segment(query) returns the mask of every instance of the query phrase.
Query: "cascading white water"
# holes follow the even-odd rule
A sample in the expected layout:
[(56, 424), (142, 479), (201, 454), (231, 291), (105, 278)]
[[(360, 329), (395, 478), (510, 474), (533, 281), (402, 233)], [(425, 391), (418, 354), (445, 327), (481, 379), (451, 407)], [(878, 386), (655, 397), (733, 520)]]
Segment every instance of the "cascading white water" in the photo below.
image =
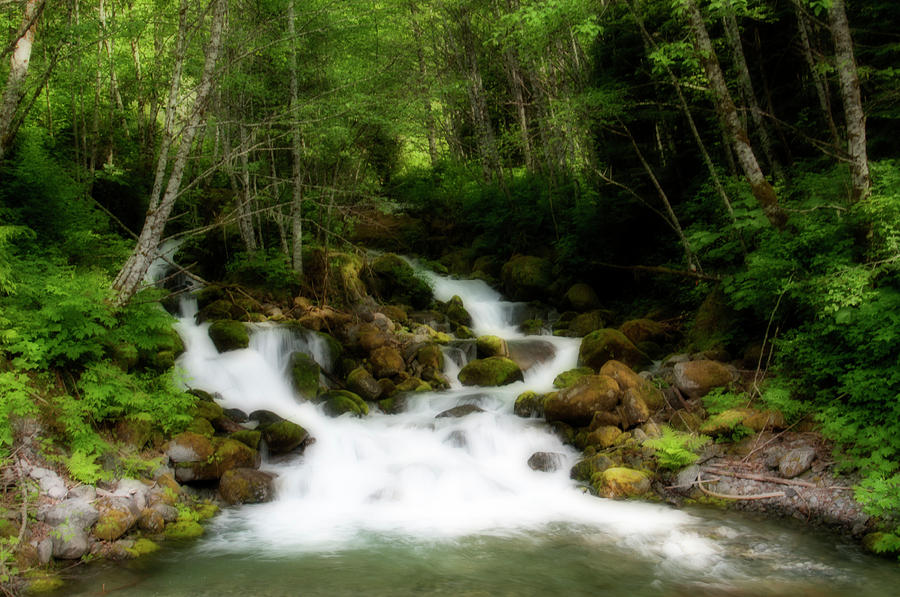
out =
[[(300, 458), (265, 466), (279, 475), (275, 502), (225, 511), (215, 522), (217, 532), (202, 545), (205, 550), (278, 552), (349, 548), (370, 536), (391, 537), (428, 541), (474, 535), (506, 535), (537, 531), (553, 524), (584, 525), (588, 532), (655, 558), (678, 557), (680, 565), (703, 567), (718, 558), (715, 544), (691, 532), (692, 518), (682, 512), (646, 504), (601, 500), (584, 494), (567, 474), (577, 455), (537, 420), (524, 420), (511, 414), (515, 397), (527, 389), (548, 390), (555, 374), (576, 364), (577, 341), (548, 337), (538, 339), (553, 344), (552, 358), (527, 370), (525, 381), (500, 388), (462, 388), (457, 385), (449, 391), (414, 395), (402, 414), (386, 415), (375, 409), (366, 419), (328, 417), (292, 392), (285, 370), (291, 351), (316, 352), (287, 328), (253, 326), (250, 348), (218, 354), (208, 337), (207, 326), (193, 322), (194, 308), (186, 306), (178, 326), (187, 348), (180, 360), (188, 385), (220, 394), (222, 406), (245, 410), (269, 409), (306, 427), (317, 440)], [(475, 330), (522, 339), (509, 316), (515, 309), (481, 281), (458, 281), (430, 275), (438, 299), (459, 295), (473, 317)], [(550, 473), (532, 471), (526, 463), (534, 452), (556, 452), (564, 462), (560, 470)], [(460, 404), (475, 404), (485, 411), (459, 418), (435, 416)]]

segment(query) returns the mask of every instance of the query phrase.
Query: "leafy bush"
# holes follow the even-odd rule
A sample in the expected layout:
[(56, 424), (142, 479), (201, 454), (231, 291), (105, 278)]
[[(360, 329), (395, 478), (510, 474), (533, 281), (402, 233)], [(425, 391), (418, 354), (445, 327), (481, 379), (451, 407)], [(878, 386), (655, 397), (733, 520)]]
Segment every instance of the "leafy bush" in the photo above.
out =
[(750, 397), (744, 393), (737, 393), (724, 388), (714, 388), (702, 398), (703, 405), (709, 414), (714, 415), (718, 414), (730, 409), (747, 406), (750, 401)]

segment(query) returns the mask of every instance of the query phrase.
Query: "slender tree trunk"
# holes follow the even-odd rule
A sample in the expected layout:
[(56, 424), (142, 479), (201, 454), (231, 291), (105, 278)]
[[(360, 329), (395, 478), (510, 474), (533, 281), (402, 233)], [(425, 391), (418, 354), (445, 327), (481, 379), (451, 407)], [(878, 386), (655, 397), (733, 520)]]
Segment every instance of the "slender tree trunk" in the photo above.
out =
[[(221, 50), (227, 0), (212, 0), (212, 17), (209, 42), (206, 48), (204, 66), (189, 118), (181, 134), (179, 145), (165, 191), (160, 200), (152, 202), (135, 248), (113, 283), (113, 288), (117, 293), (116, 304), (120, 306), (126, 305), (139, 288), (151, 263), (155, 259), (159, 243), (167, 220), (178, 196), (188, 157), (197, 131), (205, 114), (213, 86), (217, 60)], [(183, 56), (177, 61), (173, 75), (173, 88), (178, 89), (174, 79), (180, 79)], [(180, 36), (186, 35), (183, 16)], [(164, 161), (166, 157), (162, 153), (159, 161)]]
[(12, 125), (21, 101), (25, 93), (25, 82), (27, 77), (34, 41), (37, 21), (45, 5), (45, 0), (28, 0), (25, 5), (25, 9), (22, 28), (20, 28), (20, 36), (15, 44), (10, 60), (10, 69), (0, 105), (0, 161), (4, 157), (13, 140), (14, 132)]
[(526, 109), (525, 86), (518, 58), (513, 50), (507, 49), (504, 53), (507, 74), (513, 95), (522, 142), (522, 148), (525, 165), (528, 170), (533, 170), (534, 162), (531, 144), (529, 121)]
[(819, 72), (818, 65), (814, 56), (810, 39), (808, 19), (800, 0), (792, 0), (798, 23), (798, 29), (800, 36), (804, 58), (807, 64), (819, 104), (830, 131), (833, 143), (838, 147), (841, 143), (840, 136), (837, 129), (832, 112), (830, 99), (826, 80)]
[(415, 1), (409, 3), (411, 14), (411, 24), (415, 40), (419, 74), (419, 84), (425, 122), (429, 153), (432, 166), (436, 165), (439, 160), (436, 139), (436, 130), (428, 85), (428, 77), (423, 44), (421, 27), (417, 18), (418, 12)]
[(302, 159), (302, 139), (300, 125), (299, 85), (296, 44), (295, 5), (295, 0), (291, 0), (288, 4), (288, 25), (289, 41), (291, 48), (289, 55), (291, 100), (290, 104), (292, 136), (292, 184), (291, 221), (292, 253), (291, 258), (293, 270), (299, 274), (303, 275), (303, 263), (302, 254), (303, 242), (302, 238), (303, 232), (302, 212), (303, 200)]
[(470, 15), (462, 10), (459, 16), (460, 32), (462, 38), (463, 56), (468, 73), (468, 83), (467, 87), (473, 121), (480, 148), (485, 176), (489, 178), (499, 174), (500, 162), (496, 147), (495, 136), (488, 112), (483, 81), (475, 44), (474, 34), (471, 28)]
[(252, 255), (258, 250), (252, 218), (254, 194), (251, 190), (249, 163), (249, 154), (252, 143), (247, 133), (246, 125), (240, 124), (240, 138), (239, 157), (241, 169), (240, 186), (241, 191), (238, 208), (239, 214), (239, 225), (240, 233), (248, 253)]
[(684, 0), (683, 2), (701, 62), (716, 97), (716, 105), (728, 136), (742, 170), (751, 186), (752, 192), (772, 226), (780, 230), (786, 226), (788, 216), (781, 207), (774, 189), (762, 172), (746, 132), (741, 126), (737, 109), (733, 101), (704, 23), (702, 15), (695, 0)]
[(840, 88), (846, 123), (851, 172), (852, 188), (851, 201), (855, 202), (867, 197), (871, 189), (871, 180), (868, 163), (865, 116), (862, 105), (860, 86), (850, 30), (843, 0), (831, 0), (831, 6), (829, 10), (829, 20), (835, 47), (836, 68), (839, 76)]

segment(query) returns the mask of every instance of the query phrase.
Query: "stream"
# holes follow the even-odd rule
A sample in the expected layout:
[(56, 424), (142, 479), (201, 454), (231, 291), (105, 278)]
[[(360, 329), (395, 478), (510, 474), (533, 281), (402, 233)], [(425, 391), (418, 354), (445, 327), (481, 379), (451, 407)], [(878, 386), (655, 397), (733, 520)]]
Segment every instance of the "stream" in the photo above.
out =
[[(413, 396), (402, 414), (386, 415), (374, 408), (368, 418), (328, 417), (314, 404), (297, 400), (287, 376), (290, 353), (300, 350), (312, 355), (324, 369), (331, 369), (325, 345), (313, 334), (305, 336), (271, 324), (253, 324), (250, 348), (218, 355), (207, 334), (208, 324), (195, 324), (196, 303), (185, 298), (178, 327), (188, 349), (178, 360), (189, 386), (220, 394), (225, 408), (269, 409), (306, 427), (317, 441), (298, 457), (263, 463), (263, 469), (277, 473), (275, 501), (226, 509), (209, 524), (204, 538), (184, 545), (167, 543), (159, 553), (126, 563), (102, 563), (89, 567), (65, 587), (65, 595), (192, 596), (395, 595), (852, 595), (856, 597), (896, 594), (900, 573), (896, 563), (867, 555), (847, 539), (791, 521), (769, 520), (734, 512), (600, 499), (585, 493), (567, 474), (579, 453), (562, 443), (541, 420), (517, 418), (512, 411), (516, 396), (525, 390), (548, 391), (556, 374), (576, 365), (579, 339), (521, 335), (514, 326), (522, 306), (510, 303), (480, 280), (453, 280), (424, 271), (440, 301), (459, 295), (472, 316), (474, 332), (501, 335), (523, 350), (551, 357), (527, 369), (524, 381), (499, 388), (463, 388), (456, 380), (462, 351), (448, 349), (445, 373), (454, 383), (450, 390)], [(534, 472), (526, 463), (534, 452), (557, 452), (563, 463), (558, 472)], [(435, 416), (460, 404), (475, 404), (485, 411), (459, 418)]]

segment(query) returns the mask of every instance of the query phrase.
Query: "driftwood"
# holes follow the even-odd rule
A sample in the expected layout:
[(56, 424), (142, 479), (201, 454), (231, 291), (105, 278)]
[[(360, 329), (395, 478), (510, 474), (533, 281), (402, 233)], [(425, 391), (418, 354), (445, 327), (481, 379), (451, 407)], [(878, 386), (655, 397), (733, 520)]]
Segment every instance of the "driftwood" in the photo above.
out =
[(746, 473), (741, 473), (729, 471), (715, 466), (710, 466), (703, 471), (718, 475), (722, 475), (745, 479), (777, 484), (797, 486), (809, 488), (817, 488), (818, 486), (812, 483), (804, 481), (774, 477), (766, 475)]
[(749, 496), (730, 494), (723, 494), (711, 491), (703, 487), (703, 483), (708, 482), (702, 478), (702, 473), (698, 473), (696, 484), (699, 489), (705, 494), (714, 497), (722, 499), (741, 500), (747, 501), (785, 497), (785, 492), (776, 492)]

